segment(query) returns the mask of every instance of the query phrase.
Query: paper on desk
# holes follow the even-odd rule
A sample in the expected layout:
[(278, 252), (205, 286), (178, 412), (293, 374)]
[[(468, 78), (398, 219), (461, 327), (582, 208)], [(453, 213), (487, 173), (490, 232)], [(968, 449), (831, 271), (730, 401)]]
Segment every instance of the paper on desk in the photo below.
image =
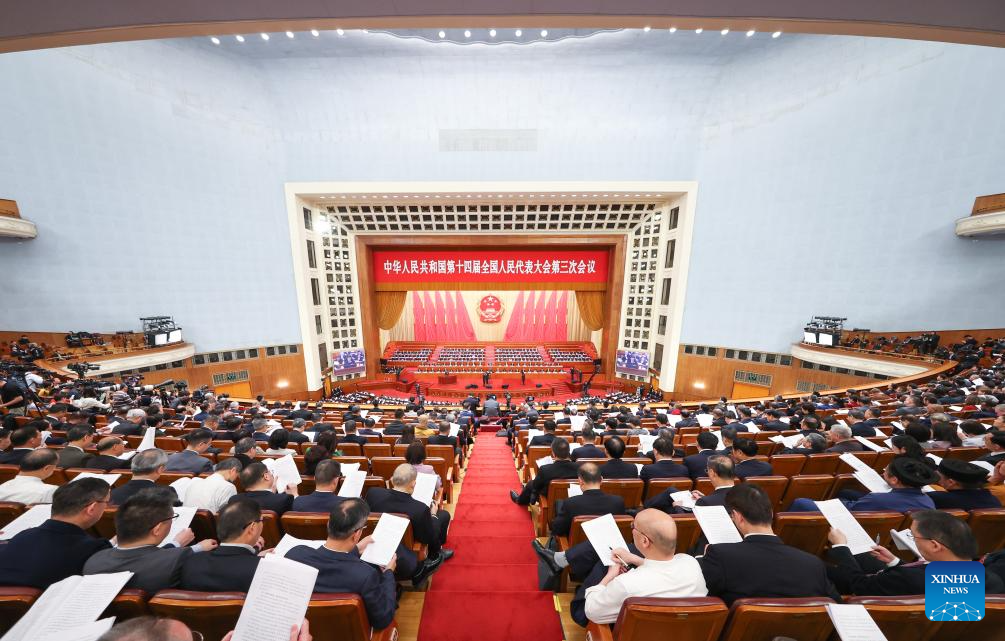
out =
[(232, 641), (270, 641), (289, 638), (291, 628), (302, 624), (318, 575), (318, 569), (273, 554), (265, 556), (259, 563), (247, 595), (232, 637)]
[(138, 452), (142, 452), (149, 449), (154, 449), (155, 447), (156, 427), (148, 427), (145, 432), (143, 437), (137, 449)]
[(835, 410), (835, 414), (841, 415), (845, 415), (849, 413), (849, 409), (843, 408)]
[(880, 493), (884, 493), (892, 491), (891, 487), (875, 470), (869, 469), (856, 470), (852, 476), (871, 492)]
[(39, 526), (51, 517), (52, 504), (43, 504), (34, 506), (1, 528), (0, 529), (0, 540), (9, 540), (22, 531)]
[(689, 509), (693, 509), (695, 506), (695, 500), (689, 490), (681, 490), (670, 494), (671, 501), (678, 503), (683, 507)]
[(712, 425), (714, 418), (711, 414), (699, 414), (696, 416), (699, 426), (704, 428), (708, 428)]
[(554, 459), (550, 456), (546, 456), (537, 459), (536, 464), (539, 469), (544, 466), (554, 463)]
[(34, 603), (25, 615), (2, 637), (2, 641), (48, 641), (61, 632), (94, 622), (108, 606), (133, 575), (132, 571), (84, 576), (71, 576), (50, 586)]
[(415, 486), (411, 495), (414, 499), (428, 506), (432, 504), (438, 478), (437, 474), (424, 473), (420, 472), (417, 475)]
[(189, 528), (196, 512), (197, 508), (193, 507), (173, 507), (174, 513), (178, 516), (172, 522), (171, 529), (159, 545), (159, 547), (163, 547), (173, 542), (175, 537), (182, 531)]
[(855, 436), (854, 439), (861, 443), (866, 447), (874, 451), (878, 452), (882, 452), (887, 449), (873, 442), (862, 436)]
[(170, 487), (174, 488), (177, 495), (180, 501), (184, 502), (186, 493), (189, 487), (194, 480), (194, 477), (182, 477), (170, 483)]
[(71, 482), (88, 478), (96, 478), (105, 481), (110, 487), (123, 475), (119, 474), (102, 474), (98, 473), (82, 472), (73, 477)]
[(47, 641), (96, 641), (115, 624), (115, 617), (108, 617), (97, 621), (60, 632)]
[(372, 542), (366, 547), (361, 556), (363, 561), (380, 566), (386, 566), (390, 561), (402, 539), (409, 524), (409, 519), (383, 512), (372, 535)]
[(285, 533), (283, 537), (273, 550), (273, 554), (280, 557), (284, 557), (293, 548), (303, 545), (316, 549), (322, 546), (326, 542), (323, 540), (312, 540), (300, 539)]
[(608, 567), (614, 564), (611, 558), (611, 550), (616, 549), (627, 549), (627, 545), (612, 515), (607, 514), (582, 523), (583, 531), (603, 564)]
[(907, 529), (899, 531), (891, 529), (890, 532), (893, 542), (897, 549), (907, 551), (911, 551), (916, 557), (921, 558), (921, 555), (917, 547), (915, 539), (909, 527)]
[(706, 538), (710, 544), (739, 542), (743, 540), (729, 516), (724, 506), (696, 506), (692, 510)]
[(342, 483), (338, 491), (337, 496), (345, 498), (360, 498), (367, 476), (367, 472), (357, 470), (344, 473)]
[(887, 641), (886, 637), (863, 605), (857, 604), (828, 604), (826, 608), (841, 641)]
[(860, 554), (870, 552), (875, 544), (873, 540), (842, 502), (837, 499), (823, 501), (815, 501), (816, 506), (833, 529), (839, 530), (846, 536), (848, 545), (852, 554)]
[(568, 497), (581, 496), (583, 493), (581, 486), (577, 483), (573, 483), (568, 486), (568, 494), (567, 492)]
[(638, 454), (645, 454), (652, 451), (654, 441), (659, 437), (651, 435), (644, 434), (639, 436), (639, 441)]

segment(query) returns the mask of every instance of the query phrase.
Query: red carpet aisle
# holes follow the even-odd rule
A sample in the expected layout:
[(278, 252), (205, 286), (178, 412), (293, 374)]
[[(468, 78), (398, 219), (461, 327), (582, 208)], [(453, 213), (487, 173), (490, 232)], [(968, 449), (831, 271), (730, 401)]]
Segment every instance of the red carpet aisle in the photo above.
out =
[(559, 616), (555, 609), (552, 592), (537, 591), (537, 560), (530, 543), (535, 533), (526, 509), (512, 503), (508, 496), (508, 489), (518, 489), (519, 484), (511, 453), (504, 440), (484, 432), (474, 448), (446, 545), (455, 550), (455, 556), (434, 575), (431, 587), (425, 597), (417, 641), (560, 641), (563, 637)]

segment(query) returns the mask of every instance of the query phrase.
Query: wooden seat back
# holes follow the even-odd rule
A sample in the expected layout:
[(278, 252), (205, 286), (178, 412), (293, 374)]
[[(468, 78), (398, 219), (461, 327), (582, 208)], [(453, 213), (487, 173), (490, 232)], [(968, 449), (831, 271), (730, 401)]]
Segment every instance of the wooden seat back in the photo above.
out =
[(829, 598), (808, 598), (750, 599), (739, 599), (731, 605), (728, 620), (720, 641), (737, 641), (768, 640), (778, 637), (797, 639), (801, 641), (827, 641), (835, 630), (826, 609), (826, 605), (833, 603)]
[(363, 455), (371, 459), (378, 457), (390, 457), (392, 454), (392, 445), (384, 443), (368, 443), (363, 446)]
[(245, 592), (202, 592), (182, 590), (162, 590), (153, 596), (148, 603), (149, 610), (156, 615), (180, 620), (192, 629), (201, 633), (205, 641), (221, 641), (226, 634), (235, 627), (244, 603)]
[(691, 490), (694, 482), (688, 478), (661, 478), (659, 479), (652, 479), (648, 482), (645, 493), (644, 501), (647, 501), (667, 491), (674, 492), (684, 490)]
[(370, 471), (372, 475), (380, 477), (389, 482), (394, 471), (398, 466), (406, 462), (403, 457), (373, 457), (370, 461)]
[(687, 551), (696, 545), (701, 535), (701, 530), (696, 517), (691, 514), (672, 514), (677, 530), (677, 549), (681, 551)]
[[(363, 457), (363, 446), (358, 443), (348, 442), (338, 442), (337, 449), (343, 453), (343, 456), (352, 457)], [(302, 445), (308, 446), (309, 444), (306, 443)]]
[(801, 512), (797, 513), (779, 513), (774, 516), (774, 531), (785, 543), (816, 556), (822, 552), (827, 542), (827, 537), (830, 527), (823, 515), (815, 512)]
[(21, 468), (17, 465), (12, 465), (4, 464), (0, 466), (0, 483), (4, 483), (14, 478), (19, 472)]
[(358, 463), (360, 471), (368, 472), (370, 468), (370, 462), (365, 456), (342, 456), (340, 457), (333, 457), (334, 460), (340, 463), (340, 465)]
[(871, 597), (849, 597), (845, 603), (863, 605), (880, 628), (888, 641), (930, 641), (938, 632), (943, 623), (927, 620), (924, 596)]
[(801, 473), (808, 457), (802, 454), (783, 454), (770, 457), (769, 461), (775, 474), (780, 476), (791, 477), (795, 476)]
[(396, 638), (396, 624), (392, 622), (390, 626), (371, 635), (371, 626), (368, 620), (364, 603), (359, 595), (344, 593), (314, 593), (309, 601), (306, 617), (309, 622), (311, 634), (315, 641), (382, 641)]
[(970, 512), (968, 523), (977, 541), (979, 554), (982, 555), (1005, 547), (1005, 508), (974, 509)]
[(714, 641), (720, 636), (729, 611), (720, 599), (707, 597), (663, 599), (634, 597), (625, 600), (611, 636), (619, 641), (664, 641), (672, 636), (675, 641)]
[(626, 508), (631, 509), (638, 507), (642, 505), (642, 497), (645, 483), (640, 479), (604, 479), (601, 483), (601, 490), (605, 493), (622, 497)]
[(801, 474), (791, 478), (780, 503), (780, 507), (783, 511), (788, 508), (796, 498), (807, 498), (815, 500), (823, 500), (828, 495), (828, 491), (835, 480), (833, 475), (823, 474), (808, 475)]
[(12, 502), (4, 501), (0, 503), (0, 529), (1, 529), (22, 514), (25, 510), (25, 505), (17, 502)]
[(766, 493), (771, 501), (773, 509), (779, 504), (789, 483), (789, 478), (777, 475), (771, 476), (757, 476), (747, 477), (744, 482), (753, 484), (762, 488)]
[(147, 593), (141, 590), (135, 589), (123, 589), (113, 600), (99, 618), (114, 617), (119, 621), (140, 617), (149, 614)]
[(0, 630), (9, 630), (26, 613), (41, 594), (42, 590), (30, 587), (5, 586), (0, 588)]
[(833, 453), (820, 453), (807, 456), (803, 468), (800, 473), (802, 475), (832, 475), (836, 473), (837, 467), (840, 462), (839, 454)]

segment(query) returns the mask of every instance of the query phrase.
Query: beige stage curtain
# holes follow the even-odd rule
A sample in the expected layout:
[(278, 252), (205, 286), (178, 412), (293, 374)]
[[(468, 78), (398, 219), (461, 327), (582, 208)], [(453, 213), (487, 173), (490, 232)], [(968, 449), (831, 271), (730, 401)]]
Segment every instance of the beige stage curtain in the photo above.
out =
[(377, 324), (380, 329), (389, 330), (395, 326), (401, 316), (404, 309), (408, 294), (408, 292), (402, 291), (382, 291), (376, 293)]
[(604, 312), (604, 304), (605, 292), (595, 292), (577, 291), (575, 294), (577, 304), (582, 320), (589, 329), (593, 331), (602, 330), (605, 321)]

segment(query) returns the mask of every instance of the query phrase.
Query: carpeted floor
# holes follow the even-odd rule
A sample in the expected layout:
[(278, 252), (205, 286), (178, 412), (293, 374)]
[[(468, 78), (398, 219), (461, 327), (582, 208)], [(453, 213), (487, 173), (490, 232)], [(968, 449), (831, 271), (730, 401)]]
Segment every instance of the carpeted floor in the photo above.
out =
[(560, 641), (564, 636), (551, 592), (537, 591), (537, 559), (530, 545), (534, 532), (526, 509), (512, 503), (508, 496), (508, 489), (520, 489), (511, 453), (504, 440), (489, 434), (482, 434), (474, 448), (446, 545), (455, 550), (455, 556), (437, 572), (425, 597), (417, 641)]

